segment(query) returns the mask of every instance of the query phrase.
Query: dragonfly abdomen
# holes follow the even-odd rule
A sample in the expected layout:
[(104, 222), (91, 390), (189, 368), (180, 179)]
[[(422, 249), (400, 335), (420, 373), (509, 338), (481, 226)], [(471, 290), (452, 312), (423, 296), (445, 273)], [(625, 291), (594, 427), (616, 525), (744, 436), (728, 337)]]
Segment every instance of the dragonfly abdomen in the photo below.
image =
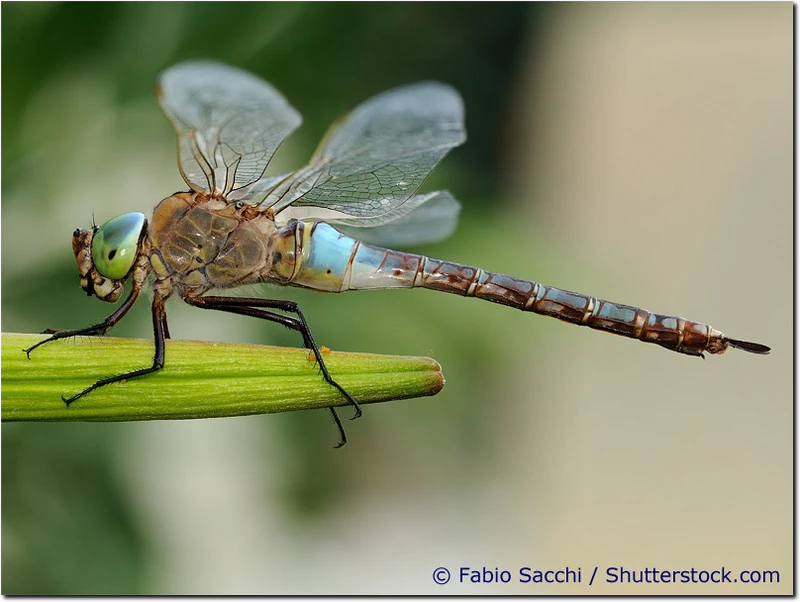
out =
[(620, 304), (510, 276), (486, 271), (479, 268), (378, 247), (359, 242), (323, 222), (293, 222), (278, 232), (275, 257), (270, 275), (271, 279), (302, 287), (331, 292), (392, 288), (420, 287), (469, 297), (473, 297), (555, 318), (567, 322), (659, 345), (670, 350), (700, 357), (705, 352), (715, 354), (724, 352), (729, 345), (756, 353), (766, 353), (770, 350), (762, 345), (731, 339), (709, 326), (678, 317), (655, 314), (641, 308)]

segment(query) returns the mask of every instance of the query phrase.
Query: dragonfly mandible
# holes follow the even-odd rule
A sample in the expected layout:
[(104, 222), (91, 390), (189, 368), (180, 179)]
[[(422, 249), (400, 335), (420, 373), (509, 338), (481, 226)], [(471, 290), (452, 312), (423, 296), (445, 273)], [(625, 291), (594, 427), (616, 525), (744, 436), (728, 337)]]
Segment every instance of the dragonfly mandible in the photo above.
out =
[[(354, 407), (354, 419), (362, 413), (358, 403), (331, 377), (303, 313), (294, 301), (211, 295), (209, 291), (267, 282), (329, 292), (390, 288), (424, 288), (478, 298), (651, 343), (688, 355), (718, 354), (731, 347), (762, 355), (770, 351), (765, 345), (733, 339), (707, 325), (468, 266), (384, 248), (438, 240), (454, 232), (460, 207), (449, 191), (418, 193), (419, 187), (444, 156), (466, 139), (462, 98), (452, 87), (436, 82), (422, 82), (394, 89), (363, 102), (328, 132), (307, 166), (282, 176), (264, 176), (267, 166), (282, 141), (301, 124), (301, 117), (279, 92), (259, 77), (233, 67), (209, 61), (191, 61), (172, 66), (159, 76), (159, 102), (178, 133), (179, 169), (190, 190), (168, 196), (157, 205), (150, 220), (140, 213), (127, 213), (90, 230), (76, 229), (72, 243), (84, 292), (109, 302), (119, 301), (126, 281), (131, 280), (131, 291), (119, 308), (99, 324), (75, 330), (51, 332), (52, 336), (24, 351), (29, 355), (39, 345), (67, 337), (105, 334), (130, 310), (147, 282), (153, 286), (152, 311), (155, 351), (152, 366), (100, 380), (71, 397), (62, 397), (67, 405), (98, 388), (163, 369), (168, 328), (164, 302), (175, 293), (191, 306), (271, 320), (299, 332), (318, 362), (323, 378)], [(335, 408), (329, 407), (339, 432), (338, 448), (346, 442), (346, 434)]]

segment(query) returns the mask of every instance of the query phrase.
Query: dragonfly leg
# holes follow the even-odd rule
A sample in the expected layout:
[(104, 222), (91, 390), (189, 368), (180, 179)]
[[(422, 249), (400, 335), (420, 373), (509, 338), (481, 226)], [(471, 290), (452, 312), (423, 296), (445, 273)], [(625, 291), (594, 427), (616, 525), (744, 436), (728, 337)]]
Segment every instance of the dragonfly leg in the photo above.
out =
[(341, 447), (347, 443), (347, 438), (345, 430), (341, 421), (335, 408), (331, 406), (329, 409), (331, 412), (334, 421), (337, 427), (339, 434), (339, 442), (333, 447), (336, 448)]
[(171, 339), (167, 321), (166, 313), (164, 310), (163, 315), (163, 328), (164, 338), (167, 339)]
[[(338, 390), (355, 409), (352, 419), (360, 417), (362, 413), (360, 406), (351, 395), (330, 376), (318, 346), (314, 340), (304, 316), (295, 302), (290, 301), (249, 298), (208, 296), (202, 297), (183, 297), (186, 302), (197, 307), (222, 311), (268, 320), (281, 324), (293, 330), (300, 332), (303, 337), (305, 347), (312, 351), (319, 366), (325, 381)], [(340, 447), (346, 443), (346, 434), (334, 407), (330, 407), (331, 412), (340, 434), (340, 441), (335, 447)], [(275, 309), (296, 314), (297, 318), (266, 311), (265, 309)]]
[(52, 336), (39, 342), (28, 348), (23, 350), (29, 359), (32, 351), (38, 347), (56, 340), (84, 335), (91, 336), (98, 336), (106, 333), (123, 318), (136, 301), (141, 290), (141, 286), (135, 283), (129, 295), (120, 307), (108, 317), (100, 323), (84, 328), (72, 330), (59, 330), (49, 329), (45, 330), (43, 334), (51, 334)]
[(96, 389), (109, 384), (145, 375), (162, 369), (164, 365), (165, 351), (165, 337), (167, 325), (166, 320), (166, 314), (164, 304), (164, 299), (156, 293), (153, 299), (152, 310), (153, 325), (155, 348), (153, 363), (150, 367), (136, 370), (130, 372), (100, 380), (77, 394), (70, 397), (64, 397), (62, 394), (62, 399), (68, 406), (73, 402)]

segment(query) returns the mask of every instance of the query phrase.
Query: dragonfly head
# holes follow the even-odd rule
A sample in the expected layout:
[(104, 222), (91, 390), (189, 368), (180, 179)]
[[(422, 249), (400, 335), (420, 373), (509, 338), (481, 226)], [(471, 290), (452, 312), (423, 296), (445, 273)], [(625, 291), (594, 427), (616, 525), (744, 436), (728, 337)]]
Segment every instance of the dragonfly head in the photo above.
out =
[(145, 232), (147, 223), (144, 215), (140, 213), (127, 213), (112, 219), (99, 227), (95, 227), (91, 230), (75, 229), (72, 244), (79, 270), (81, 288), (90, 296), (95, 295), (103, 301), (116, 302), (122, 294), (125, 281), (131, 272), (138, 256), (142, 239)]

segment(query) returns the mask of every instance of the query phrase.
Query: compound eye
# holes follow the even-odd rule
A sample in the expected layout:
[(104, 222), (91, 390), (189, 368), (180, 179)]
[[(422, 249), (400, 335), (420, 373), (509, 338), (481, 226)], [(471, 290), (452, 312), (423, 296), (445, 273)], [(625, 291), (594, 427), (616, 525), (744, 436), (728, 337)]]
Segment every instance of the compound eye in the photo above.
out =
[(112, 219), (101, 226), (94, 235), (92, 241), (92, 258), (94, 266), (100, 274), (110, 279), (118, 280), (124, 278), (133, 267), (137, 254), (139, 239), (146, 222), (145, 216), (140, 213), (127, 213)]

